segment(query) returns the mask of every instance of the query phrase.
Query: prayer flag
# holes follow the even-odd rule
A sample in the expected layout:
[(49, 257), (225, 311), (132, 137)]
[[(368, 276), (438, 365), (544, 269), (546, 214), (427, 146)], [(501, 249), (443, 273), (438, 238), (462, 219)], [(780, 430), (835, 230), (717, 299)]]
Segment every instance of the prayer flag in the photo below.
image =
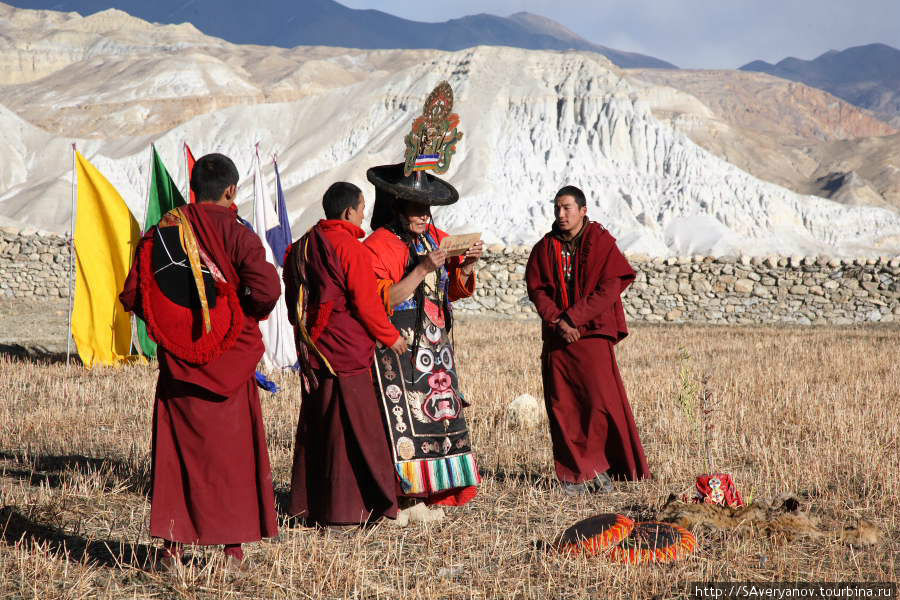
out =
[(287, 212), (285, 199), (280, 179), (277, 161), (273, 161), (275, 173), (276, 188), (277, 200), (277, 210), (278, 224), (270, 229), (266, 231), (266, 237), (272, 250), (275, 261), (277, 266), (283, 268), (285, 253), (292, 243), (292, 234), (291, 227)]
[(120, 195), (102, 174), (80, 154), (76, 152), (77, 207), (74, 240), (76, 256), (76, 285), (72, 319), (72, 333), (80, 357), (85, 366), (90, 368), (97, 364), (114, 365), (129, 359), (132, 341), (131, 317), (121, 304), (118, 297), (130, 269), (140, 232), (138, 224)]
[[(183, 197), (162, 161), (155, 147), (152, 147), (151, 168), (151, 180), (148, 195), (148, 201), (144, 228), (145, 232), (158, 224), (164, 214), (175, 208), (186, 204)], [(157, 345), (147, 332), (146, 322), (136, 317), (137, 327), (137, 336), (141, 351), (147, 358), (155, 358), (157, 350)]]
[(254, 158), (253, 172), (254, 176), (254, 229), (264, 248), (267, 260), (276, 266), (282, 286), (282, 294), (268, 319), (259, 323), (266, 349), (263, 359), (268, 368), (280, 369), (291, 368), (296, 364), (296, 353), (293, 337), (293, 329), (288, 319), (287, 307), (284, 297), (284, 285), (281, 275), (281, 271), (268, 238), (269, 231), (281, 227), (273, 204), (267, 196), (261, 170), (261, 162), (257, 151)]
[(187, 191), (190, 203), (196, 203), (196, 194), (190, 187), (190, 181), (194, 165), (196, 161), (189, 146), (185, 141), (184, 147), (186, 163)]

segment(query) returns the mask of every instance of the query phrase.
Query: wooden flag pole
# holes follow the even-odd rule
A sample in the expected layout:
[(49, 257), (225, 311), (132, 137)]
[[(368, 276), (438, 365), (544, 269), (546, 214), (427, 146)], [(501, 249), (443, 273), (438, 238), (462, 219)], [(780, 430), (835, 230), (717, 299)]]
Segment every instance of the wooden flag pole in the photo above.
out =
[(186, 203), (190, 204), (190, 183), (191, 173), (189, 164), (188, 151), (188, 147), (185, 140), (183, 141), (182, 146), (183, 159), (184, 163), (186, 184), (185, 189), (183, 196)]
[[(256, 211), (257, 203), (261, 201), (261, 199), (257, 198), (257, 184), (256, 179), (258, 175), (261, 179), (261, 161), (259, 151), (260, 142), (258, 141), (254, 144), (256, 165), (253, 167), (254, 181), (254, 195), (252, 207), (253, 211), (253, 221), (254, 229), (259, 236), (259, 230), (260, 224), (256, 222), (257, 209)], [(262, 188), (262, 183), (261, 181), (258, 183), (260, 191)], [(266, 234), (263, 231), (263, 236)]]
[(74, 263), (75, 248), (74, 245), (74, 228), (76, 219), (77, 197), (77, 177), (76, 154), (77, 150), (75, 142), (72, 145), (72, 182), (71, 205), (70, 227), (69, 238), (69, 267), (68, 290), (69, 296), (67, 326), (67, 341), (66, 362), (67, 368), (70, 363), (72, 339), (72, 319), (74, 295), (73, 287)]
[(149, 211), (149, 206), (153, 173), (153, 168), (154, 164), (153, 157), (155, 147), (151, 142), (150, 149), (150, 153), (148, 167), (147, 182), (145, 198), (145, 210), (141, 221), (139, 225), (142, 235), (145, 233), (147, 215)]

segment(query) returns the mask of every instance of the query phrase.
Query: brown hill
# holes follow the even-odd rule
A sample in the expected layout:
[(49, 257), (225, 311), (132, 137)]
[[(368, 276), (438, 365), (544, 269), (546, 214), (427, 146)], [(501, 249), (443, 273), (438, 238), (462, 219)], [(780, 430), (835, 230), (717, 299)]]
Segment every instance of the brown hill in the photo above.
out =
[(800, 193), (824, 196), (844, 203), (900, 206), (900, 174), (897, 145), (897, 130), (868, 112), (818, 89), (761, 73), (718, 70), (699, 71), (642, 69), (625, 71), (647, 85), (646, 95), (655, 114), (708, 150), (762, 179), (782, 185)]
[[(522, 12), (508, 17), (480, 13), (440, 22), (413, 21), (377, 10), (353, 9), (333, 0), (268, 0), (264, 2), (247, 2), (243, 0), (164, 0), (116, 0), (115, 6), (131, 15), (152, 23), (191, 23), (204, 33), (238, 44), (262, 45), (290, 48), (301, 46), (331, 46), (367, 49), (429, 49), (454, 51), (481, 46), (501, 46), (535, 50), (578, 50), (594, 52), (605, 56), (619, 67), (676, 68), (672, 64), (654, 57), (621, 51), (592, 43), (549, 18)], [(110, 8), (110, 0), (14, 0), (17, 6), (30, 9), (51, 9), (92, 15)]]
[(812, 60), (805, 60), (789, 57), (773, 65), (764, 61), (755, 61), (743, 66), (740, 70), (762, 72), (786, 79), (797, 81), (822, 89), (853, 104), (870, 110), (895, 126), (900, 126), (900, 50), (884, 44), (874, 43), (848, 48), (842, 51), (831, 50)]

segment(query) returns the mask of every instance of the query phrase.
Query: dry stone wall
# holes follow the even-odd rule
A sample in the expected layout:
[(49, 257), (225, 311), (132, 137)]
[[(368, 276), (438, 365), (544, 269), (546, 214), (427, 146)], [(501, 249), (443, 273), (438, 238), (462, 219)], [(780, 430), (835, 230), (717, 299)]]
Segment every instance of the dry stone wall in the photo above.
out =
[(0, 297), (12, 297), (24, 299), (48, 299), (68, 296), (70, 255), (66, 240), (59, 236), (26, 231), (22, 232), (14, 228), (5, 227), (0, 229)]
[[(844, 324), (867, 322), (900, 322), (900, 257), (872, 258), (784, 257), (705, 257), (651, 258), (643, 256), (628, 256), (638, 275), (623, 297), (629, 319), (660, 322)], [(456, 304), (462, 313), (494, 312), (513, 317), (525, 318), (536, 314), (527, 296), (524, 276), (529, 249), (491, 247), (479, 270), (479, 287), (475, 297)]]
[[(631, 320), (658, 322), (846, 324), (868, 322), (900, 322), (900, 257), (870, 258), (786, 257), (702, 257), (656, 258), (628, 256), (637, 273), (637, 279), (624, 295), (626, 312)], [(64, 238), (2, 227), (0, 231), (0, 296), (25, 299), (58, 298), (68, 296), (69, 251)], [(478, 271), (479, 283), (475, 297), (455, 303), (459, 314), (489, 314), (517, 318), (535, 318), (535, 312), (527, 296), (524, 277), (529, 248), (493, 246), (487, 251)]]

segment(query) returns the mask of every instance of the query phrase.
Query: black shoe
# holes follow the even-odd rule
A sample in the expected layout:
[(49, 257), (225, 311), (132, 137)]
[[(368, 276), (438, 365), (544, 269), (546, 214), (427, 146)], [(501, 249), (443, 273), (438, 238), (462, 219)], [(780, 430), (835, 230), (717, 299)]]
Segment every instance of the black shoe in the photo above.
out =
[(613, 482), (606, 472), (599, 474), (591, 481), (591, 488), (596, 493), (610, 493), (615, 491)]

